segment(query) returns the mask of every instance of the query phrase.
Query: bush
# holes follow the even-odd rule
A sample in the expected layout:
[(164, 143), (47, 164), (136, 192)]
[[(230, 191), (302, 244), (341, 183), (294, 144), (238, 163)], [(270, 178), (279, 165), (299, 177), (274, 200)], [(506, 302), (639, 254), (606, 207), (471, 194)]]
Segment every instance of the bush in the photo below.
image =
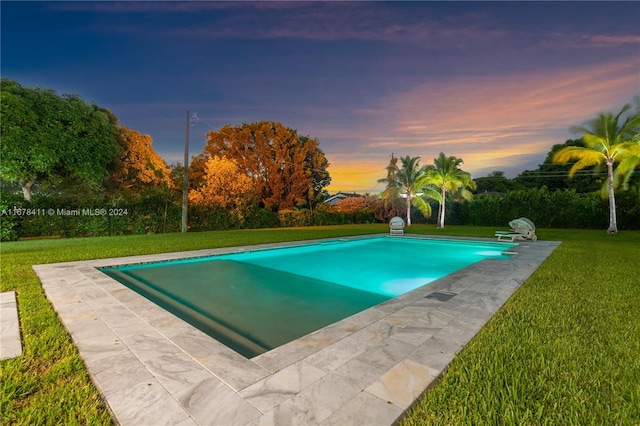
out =
[(618, 225), (620, 230), (640, 230), (640, 187), (636, 187), (626, 191), (616, 194), (616, 205)]
[[(459, 216), (452, 219), (450, 223), (455, 223), (482, 226), (498, 226), (505, 227), (511, 219), (522, 217), (526, 217), (532, 220), (538, 227), (556, 228), (605, 229), (608, 225), (608, 200), (601, 197), (599, 193), (578, 193), (574, 190), (550, 191), (545, 187), (532, 189), (513, 191), (503, 195), (483, 195), (477, 196), (463, 207), (457, 209), (451, 209), (451, 213)], [(621, 229), (640, 229), (639, 216), (640, 203), (636, 191), (634, 196), (631, 191), (616, 193), (618, 222)]]
[(347, 218), (345, 214), (337, 211), (330, 205), (325, 204), (321, 204), (314, 209), (312, 213), (312, 218), (313, 224), (317, 226), (328, 225), (342, 225), (347, 223)]
[(322, 205), (312, 211), (307, 209), (291, 210), (281, 210), (278, 215), (280, 226), (287, 227), (318, 226), (325, 225), (339, 225), (348, 223), (346, 214), (337, 211), (330, 206)]
[(222, 230), (237, 229), (241, 227), (241, 224), (237, 216), (229, 214), (225, 209), (215, 206), (206, 206), (197, 205), (189, 207), (189, 219), (188, 223), (190, 231), (201, 231)]
[(68, 237), (101, 236), (131, 234), (174, 232), (181, 230), (181, 207), (177, 202), (157, 194), (140, 195), (137, 200), (119, 200), (113, 201), (97, 196), (79, 201), (44, 195), (35, 195), (30, 203), (15, 195), (3, 193), (3, 202), (6, 206), (28, 208), (39, 213), (35, 215), (26, 215), (10, 218), (3, 216), (0, 226), (7, 239), (21, 237), (56, 236)]
[(281, 226), (286, 227), (292, 227), (309, 226), (312, 224), (311, 217), (312, 219), (311, 211), (307, 209), (295, 210), (290, 210), (282, 210), (278, 212), (278, 216)]
[[(6, 212), (27, 208), (40, 214), (24, 215), (5, 214), (0, 217), (0, 239), (4, 241), (27, 237), (52, 236), (72, 237), (179, 232), (181, 228), (181, 198), (178, 194), (156, 189), (150, 189), (129, 199), (110, 200), (99, 194), (88, 195), (74, 194), (67, 196), (35, 195), (30, 203), (23, 200), (22, 194), (3, 191), (0, 195), (0, 209)], [(606, 229), (608, 225), (608, 200), (601, 197), (599, 193), (578, 193), (574, 190), (551, 191), (543, 187), (509, 192), (503, 195), (478, 195), (469, 202), (460, 202), (447, 198), (446, 224), (457, 225), (491, 226), (505, 228), (513, 218), (528, 217), (539, 227), (552, 228)], [(283, 210), (277, 213), (255, 206), (247, 211), (234, 213), (219, 207), (189, 205), (189, 231), (196, 231), (314, 226), (386, 222), (394, 215), (404, 216), (404, 199), (390, 204), (371, 197), (362, 197), (362, 208), (343, 211), (327, 204), (320, 204), (314, 209)], [(616, 195), (618, 226), (620, 230), (640, 229), (640, 190), (635, 188), (627, 191), (619, 191)], [(425, 218), (416, 208), (412, 208), (412, 223), (435, 223), (439, 203), (431, 200), (432, 216)], [(113, 214), (102, 215), (84, 214), (102, 208)], [(68, 210), (75, 214), (61, 214)]]
[(24, 208), (24, 202), (22, 197), (19, 197), (13, 194), (2, 192), (0, 195), (0, 241), (8, 241), (17, 240), (21, 231), (22, 220), (22, 216), (16, 214), (18, 209)]
[(243, 227), (249, 229), (274, 228), (280, 225), (278, 217), (278, 214), (271, 211), (267, 209), (261, 208), (256, 208), (250, 211), (246, 219)]

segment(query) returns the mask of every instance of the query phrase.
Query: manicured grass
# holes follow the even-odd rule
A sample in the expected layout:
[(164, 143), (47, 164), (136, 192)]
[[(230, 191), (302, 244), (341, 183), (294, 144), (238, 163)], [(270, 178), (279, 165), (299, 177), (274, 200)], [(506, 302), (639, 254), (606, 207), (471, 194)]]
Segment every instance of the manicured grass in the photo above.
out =
[[(615, 236), (607, 236), (604, 231), (550, 230), (538, 230), (540, 239), (560, 240), (564, 242), (454, 360), (442, 377), (405, 418), (403, 425), (445, 424), (640, 424), (640, 337), (640, 277), (638, 263), (640, 256), (640, 232), (622, 232)], [(111, 418), (91, 382), (75, 347), (45, 296), (31, 265), (35, 264), (318, 238), (386, 232), (388, 225), (355, 225), (349, 226), (175, 234), (101, 238), (25, 241), (0, 244), (1, 266), (1, 291), (17, 290), (24, 352), (17, 358), (0, 362), (2, 424), (111, 424)], [(410, 231), (423, 234), (492, 237), (494, 227), (448, 227), (444, 230), (416, 225)]]
[(448, 367), (442, 377), (417, 403), (401, 424), (403, 426), (433, 424), (441, 425), (462, 424), (639, 425), (640, 418), (640, 232), (630, 232), (611, 237), (600, 231), (541, 230), (538, 234), (545, 239), (562, 239), (563, 243), (514, 295)]

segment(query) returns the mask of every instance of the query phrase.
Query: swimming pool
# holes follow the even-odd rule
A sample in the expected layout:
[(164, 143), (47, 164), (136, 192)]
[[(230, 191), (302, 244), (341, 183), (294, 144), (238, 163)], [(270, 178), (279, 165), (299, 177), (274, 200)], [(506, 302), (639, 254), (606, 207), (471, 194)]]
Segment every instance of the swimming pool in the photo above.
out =
[(416, 288), (484, 259), (505, 259), (510, 257), (503, 252), (516, 244), (385, 237), (328, 241), (292, 247), (242, 252), (192, 259), (104, 268), (103, 272), (203, 331), (248, 358), (258, 355), (361, 311)]
[[(312, 425), (329, 424), (368, 424), (391, 425), (438, 376), (450, 362), (558, 246), (559, 241), (519, 241), (510, 259), (478, 262), (429, 284), (377, 305), (260, 355), (249, 359), (103, 273), (101, 268), (192, 258), (300, 244), (276, 242), (250, 246), (217, 248), (37, 265), (33, 266), (45, 293), (75, 343), (92, 379), (118, 423), (124, 425), (182, 423), (242, 425), (296, 423)], [(485, 238), (478, 241), (495, 242), (495, 238)]]

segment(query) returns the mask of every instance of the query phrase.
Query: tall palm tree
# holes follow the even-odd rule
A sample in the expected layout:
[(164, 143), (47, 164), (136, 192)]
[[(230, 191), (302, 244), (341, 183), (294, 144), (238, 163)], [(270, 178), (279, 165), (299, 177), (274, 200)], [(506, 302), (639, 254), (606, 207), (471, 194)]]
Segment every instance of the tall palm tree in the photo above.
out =
[(624, 162), (623, 168), (629, 167), (637, 154), (638, 136), (640, 129), (640, 113), (636, 112), (628, 116), (624, 122), (620, 123), (621, 116), (632, 107), (627, 103), (615, 117), (610, 113), (602, 113), (582, 126), (574, 126), (571, 131), (584, 133), (581, 139), (585, 146), (573, 146), (564, 148), (556, 153), (553, 158), (553, 163), (566, 163), (571, 160), (577, 160), (569, 171), (569, 177), (573, 176), (575, 172), (589, 166), (605, 163), (607, 167), (607, 180), (609, 204), (609, 215), (610, 223), (606, 233), (614, 234), (618, 232), (617, 226), (614, 187), (614, 162)]
[(428, 187), (428, 178), (426, 174), (427, 167), (418, 165), (420, 157), (413, 157), (407, 156), (399, 159), (403, 167), (399, 169), (392, 155), (392, 159), (387, 169), (387, 177), (379, 180), (378, 182), (388, 184), (383, 195), (386, 198), (399, 196), (406, 199), (406, 212), (407, 226), (411, 226), (411, 207), (412, 205), (419, 209), (425, 216), (431, 216), (431, 207), (423, 197), (427, 196), (434, 198), (439, 199), (439, 194)]
[(462, 159), (455, 156), (447, 156), (441, 152), (438, 157), (434, 159), (434, 165), (428, 167), (427, 174), (428, 179), (431, 183), (439, 188), (441, 198), (438, 215), (438, 227), (444, 228), (445, 224), (445, 197), (447, 191), (456, 193), (465, 199), (469, 199), (473, 196), (468, 189), (475, 189), (476, 185), (469, 173), (460, 169), (459, 165), (463, 163)]

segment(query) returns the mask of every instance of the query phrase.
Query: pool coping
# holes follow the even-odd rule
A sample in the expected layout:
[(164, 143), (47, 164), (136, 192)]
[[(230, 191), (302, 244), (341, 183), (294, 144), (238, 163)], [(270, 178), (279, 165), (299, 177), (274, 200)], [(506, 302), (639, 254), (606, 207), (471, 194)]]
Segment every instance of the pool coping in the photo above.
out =
[[(293, 424), (298, 425), (393, 424), (441, 373), (455, 356), (560, 243), (552, 241), (522, 241), (509, 252), (515, 253), (509, 260), (484, 260), (431, 283), (366, 310), (251, 359), (245, 358), (96, 269), (102, 267), (169, 260), (345, 239), (369, 238), (388, 234), (290, 242), (40, 265), (33, 266), (49, 299), (78, 348), (92, 379), (117, 423), (124, 425), (248, 425)], [(406, 234), (389, 238), (413, 238), (497, 242), (486, 238), (438, 237)]]

